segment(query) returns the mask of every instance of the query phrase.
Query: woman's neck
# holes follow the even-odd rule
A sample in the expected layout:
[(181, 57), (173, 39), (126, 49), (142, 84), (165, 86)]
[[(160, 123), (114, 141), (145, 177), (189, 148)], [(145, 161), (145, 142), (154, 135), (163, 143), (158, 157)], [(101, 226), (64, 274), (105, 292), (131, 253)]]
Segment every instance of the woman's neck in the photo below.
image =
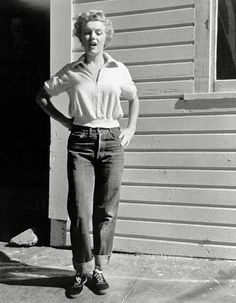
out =
[(105, 61), (104, 63), (104, 58), (103, 53), (99, 53), (98, 55), (94, 56), (90, 56), (87, 54), (85, 54), (85, 62), (87, 65), (92, 64), (94, 64), (100, 66), (104, 65)]

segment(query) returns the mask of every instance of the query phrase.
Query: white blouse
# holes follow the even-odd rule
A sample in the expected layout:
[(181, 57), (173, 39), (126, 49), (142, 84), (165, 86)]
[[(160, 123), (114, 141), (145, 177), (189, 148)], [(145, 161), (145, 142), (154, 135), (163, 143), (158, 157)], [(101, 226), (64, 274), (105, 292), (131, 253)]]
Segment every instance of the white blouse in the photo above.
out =
[(84, 125), (94, 127), (115, 127), (119, 126), (119, 122), (116, 120), (123, 116), (123, 111), (121, 107), (120, 98), (130, 100), (136, 96), (137, 90), (126, 66), (122, 63), (115, 60), (108, 54), (104, 53), (105, 64), (101, 69), (97, 79), (94, 78), (84, 62), (85, 55), (81, 56), (77, 61), (70, 63), (66, 65), (46, 82), (44, 84), (44, 88), (50, 96), (55, 96), (63, 92), (67, 92), (69, 96), (69, 115), (74, 118), (74, 124), (79, 125)]

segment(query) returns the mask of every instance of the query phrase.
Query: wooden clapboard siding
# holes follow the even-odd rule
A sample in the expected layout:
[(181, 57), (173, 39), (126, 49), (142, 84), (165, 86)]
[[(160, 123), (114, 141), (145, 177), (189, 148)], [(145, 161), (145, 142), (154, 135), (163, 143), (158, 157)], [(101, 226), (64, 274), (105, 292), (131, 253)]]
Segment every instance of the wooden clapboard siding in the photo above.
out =
[[(173, 222), (178, 222), (195, 224), (212, 225), (232, 225), (236, 226), (234, 218), (236, 210), (235, 208), (216, 208), (207, 206), (179, 205), (163, 205), (132, 203), (133, 208), (130, 207), (131, 203), (127, 203), (121, 202), (119, 210), (119, 217), (125, 220), (136, 220), (137, 222), (142, 221), (149, 221), (153, 222), (158, 221)], [(191, 237), (194, 241), (194, 233), (188, 237)]]
[[(236, 258), (236, 242), (235, 229), (236, 209), (235, 205), (236, 197), (236, 135), (235, 131), (236, 119), (236, 105), (233, 99), (182, 100), (184, 93), (192, 93), (195, 87), (200, 87), (205, 80), (200, 77), (202, 71), (197, 68), (200, 61), (198, 54), (206, 52), (206, 48), (201, 51), (201, 45), (196, 42), (196, 31), (199, 39), (201, 24), (195, 22), (199, 15), (204, 1), (188, 0), (119, 0), (83, 1), (75, 0), (73, 4), (73, 18), (81, 12), (96, 8), (104, 10), (114, 25), (115, 33), (113, 40), (107, 51), (115, 58), (126, 64), (137, 87), (140, 100), (140, 115), (136, 133), (125, 153), (125, 169), (122, 183), (121, 200), (114, 244), (114, 249), (120, 251), (206, 257)], [(81, 49), (77, 39), (73, 38), (72, 45), (72, 60), (76, 60), (81, 54)], [(121, 128), (127, 124), (128, 107), (127, 101), (121, 101), (125, 116), (121, 123)], [(207, 40), (205, 28), (202, 42)], [(209, 1), (207, 0), (203, 7), (208, 7)], [(204, 76), (209, 66), (204, 67)], [(200, 21), (206, 18), (203, 14)]]
[(172, 96), (181, 96), (183, 91), (190, 92), (192, 91), (193, 80), (184, 80), (182, 81), (175, 81), (151, 82), (137, 83), (136, 86), (139, 92), (140, 99), (141, 98), (148, 98), (158, 96), (167, 96), (165, 95)]
[[(190, 116), (184, 116), (150, 117), (140, 117), (137, 126), (137, 133), (142, 132), (148, 132), (152, 133), (159, 132), (163, 133), (176, 132), (205, 132), (218, 132), (233, 131), (236, 124), (236, 114), (230, 115), (212, 115)], [(127, 123), (127, 119), (123, 119), (120, 124), (124, 127)]]
[(165, 134), (153, 135), (148, 134), (144, 135), (135, 135), (127, 149), (127, 151), (131, 150), (135, 151), (136, 150), (147, 150), (160, 151), (164, 150), (179, 151), (207, 151), (209, 150), (214, 151), (219, 151), (236, 150), (236, 134)]
[(206, 170), (168, 169), (148, 169), (144, 168), (136, 169), (126, 168), (124, 173), (123, 180), (123, 184), (141, 184), (164, 185), (162, 184), (173, 186), (171, 185), (179, 186), (177, 185), (185, 186), (224, 187), (235, 187), (236, 175), (236, 171), (226, 171)]
[[(188, 223), (150, 222), (142, 222), (142, 225), (137, 221), (126, 220), (120, 219), (117, 225), (117, 234), (127, 236), (127, 230), (130, 237), (137, 235), (137, 233), (141, 236), (147, 239), (151, 239), (156, 238), (157, 233), (159, 238), (169, 240), (177, 239), (181, 241), (196, 241), (197, 243), (206, 242), (206, 238), (210, 242), (219, 243), (219, 238), (223, 238), (225, 243), (230, 244), (234, 244), (236, 241), (236, 227), (225, 227), (223, 230), (222, 227), (209, 225), (205, 226), (198, 223), (195, 225), (189, 225)], [(226, 217), (230, 215), (227, 213)]]
[(158, 186), (156, 187), (148, 185), (143, 186), (133, 185), (123, 185), (121, 193), (121, 202), (132, 202), (145, 204), (164, 205), (193, 205), (200, 206), (198, 205), (224, 208), (228, 207), (235, 208), (236, 193), (235, 189), (216, 188), (186, 187), (178, 187)]
[(206, 258), (217, 258), (230, 259), (234, 258), (235, 254), (235, 249), (234, 245), (223, 245), (223, 243), (219, 244), (214, 244), (207, 240), (203, 241), (194, 242), (186, 241), (182, 241), (174, 239), (170, 240), (160, 239), (152, 239), (136, 238), (116, 236), (114, 243), (114, 246), (119, 250), (126, 252), (134, 252), (147, 251), (151, 254), (167, 255), (180, 256), (187, 256), (191, 257), (194, 256)]
[(133, 80), (136, 82), (140, 82), (145, 80), (154, 81), (165, 79), (170, 79), (187, 78), (192, 79), (193, 77), (193, 63), (191, 62), (179, 62), (181, 63), (176, 63), (156, 64), (138, 65), (129, 67), (129, 70), (132, 75)]
[(178, 8), (186, 7), (190, 7), (194, 5), (195, 1), (193, 0), (146, 0), (145, 3), (141, 0), (131, 0), (127, 1), (127, 0), (90, 1), (89, 2), (85, 1), (75, 0), (74, 3), (74, 15), (77, 15), (81, 11), (85, 11), (96, 8), (104, 10), (108, 15), (114, 14), (116, 15), (129, 14), (135, 13), (156, 10), (154, 11), (163, 10), (168, 10)]
[(125, 159), (125, 166), (130, 168), (134, 167), (155, 168), (169, 168), (176, 167), (184, 169), (185, 168), (211, 169), (236, 169), (236, 152), (200, 152), (190, 152), (162, 151), (157, 152), (147, 151), (142, 151), (142, 157), (140, 157), (140, 152), (136, 151), (137, 152), (127, 152)]
[[(209, 113), (212, 115), (218, 113), (229, 113), (234, 114), (236, 113), (235, 102), (233, 99), (229, 100), (224, 99), (222, 100), (213, 100), (191, 101), (179, 100), (179, 98), (171, 97), (170, 98), (160, 99), (149, 98), (145, 99), (140, 99), (140, 117), (147, 116), (165, 116), (172, 115), (176, 116), (181, 115), (188, 115), (205, 114)], [(126, 117), (128, 113), (128, 102), (123, 100), (122, 107)]]
[[(194, 8), (190, 7), (192, 8), (187, 8), (175, 10), (161, 11), (152, 12), (144, 13), (139, 13), (138, 16), (135, 14), (126, 16), (127, 15), (114, 16), (109, 17), (113, 24), (115, 29), (115, 32), (136, 30), (142, 30), (146, 28), (159, 28), (180, 26), (193, 25)], [(137, 16), (139, 21), (137, 23)]]
[(173, 44), (183, 44), (187, 43), (188, 44), (192, 42), (194, 37), (194, 33), (191, 26), (187, 27), (171, 28), (163, 29), (147, 30), (128, 32), (117, 33), (114, 40), (111, 44), (112, 49), (117, 47), (122, 48), (127, 48), (131, 47), (133, 48), (137, 46), (145, 46), (145, 47), (154, 45), (156, 46), (160, 45)]

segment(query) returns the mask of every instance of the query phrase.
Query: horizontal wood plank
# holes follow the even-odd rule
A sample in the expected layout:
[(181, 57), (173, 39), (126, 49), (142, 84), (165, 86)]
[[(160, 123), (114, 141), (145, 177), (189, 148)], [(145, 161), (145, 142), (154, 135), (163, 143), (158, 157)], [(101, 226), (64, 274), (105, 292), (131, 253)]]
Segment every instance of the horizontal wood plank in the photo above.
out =
[(121, 189), (121, 201), (138, 201), (144, 203), (167, 204), (178, 204), (199, 205), (222, 206), (235, 208), (236, 194), (236, 189), (227, 189), (213, 188), (215, 189), (207, 188), (191, 188), (173, 187), (169, 187), (139, 186), (123, 185)]
[[(175, 114), (175, 115), (179, 113), (182, 114), (187, 112), (183, 109), (176, 109), (176, 103), (177, 103), (179, 99), (177, 98), (171, 98), (169, 99), (140, 99), (139, 118), (143, 115), (150, 115), (148, 116), (155, 115), (166, 115)], [(121, 103), (122, 108), (124, 113), (124, 115), (128, 115), (129, 109), (129, 102), (126, 100), (122, 100)]]
[[(139, 48), (120, 50), (121, 49), (115, 50), (109, 50), (109, 54), (117, 60), (122, 62), (126, 64), (135, 64), (164, 62), (168, 62), (186, 60), (193, 61), (193, 45), (180, 45), (178, 46), (161, 46), (157, 47)], [(72, 61), (77, 60), (82, 53), (77, 51), (72, 53)]]
[(156, 47), (142, 48), (122, 50), (110, 50), (109, 53), (115, 58), (127, 64), (139, 63), (140, 64), (141, 62), (146, 63), (153, 62), (151, 63), (158, 62), (162, 62), (188, 60), (193, 60), (193, 45), (184, 45), (182, 46), (164, 46)]
[(123, 252), (144, 253), (160, 255), (179, 256), (193, 257), (212, 258), (236, 259), (236, 246), (232, 244), (231, 246), (205, 244), (180, 242), (171, 241), (157, 240), (138, 239), (126, 237), (115, 237), (114, 242), (114, 250)]
[(134, 167), (163, 167), (168, 168), (173, 167), (208, 168), (216, 169), (219, 168), (223, 169), (225, 168), (236, 169), (236, 152), (187, 152), (162, 152), (129, 152), (125, 153), (125, 166)]
[(220, 150), (224, 151), (231, 150), (236, 150), (236, 134), (189, 134), (191, 135), (183, 134), (167, 134), (153, 135), (147, 134), (145, 135), (135, 135), (128, 146), (127, 150), (133, 149), (156, 150), (197, 150)]
[(151, 30), (146, 30), (134, 32), (124, 33), (117, 33), (111, 43), (111, 47), (114, 48), (118, 47), (120, 48), (124, 47), (125, 48), (130, 46), (134, 47), (139, 46), (157, 45), (156, 46), (163, 44), (188, 43), (193, 42), (194, 38), (194, 31), (193, 27), (184, 27), (182, 28), (161, 29)]
[(144, 80), (148, 80), (152, 81), (152, 79), (156, 80), (161, 79), (165, 79), (183, 77), (188, 78), (193, 77), (193, 63), (191, 62), (186, 62), (188, 63), (183, 62), (183, 63), (158, 64), (144, 65), (130, 66), (129, 69), (131, 75), (133, 80), (136, 81)]
[[(137, 125), (137, 132), (174, 132), (203, 131), (207, 132), (213, 131), (217, 132), (218, 131), (235, 131), (236, 119), (236, 113), (231, 115), (215, 115), (217, 116), (211, 115), (194, 116), (166, 117), (139, 117)], [(126, 119), (122, 119), (121, 123), (122, 127), (127, 123)]]
[(227, 227), (211, 226), (197, 225), (174, 223), (152, 222), (129, 221), (121, 219), (117, 221), (116, 234), (130, 236), (150, 238), (165, 239), (176, 239), (184, 241), (193, 241), (201, 243), (208, 242), (220, 242), (223, 238), (224, 243), (235, 244), (236, 242), (236, 227)]
[(164, 184), (169, 185), (195, 186), (202, 186), (206, 187), (210, 186), (219, 187), (235, 187), (236, 181), (236, 171), (219, 171), (211, 170), (213, 171), (195, 170), (185, 170), (155, 169), (131, 169), (125, 168), (123, 176), (123, 183), (128, 184), (126, 183), (151, 184), (160, 185)]
[(235, 92), (236, 90), (236, 80), (234, 79), (230, 80), (232, 79), (227, 79), (227, 81), (223, 80), (219, 80), (215, 81), (214, 88), (216, 93), (217, 92)]
[(168, 11), (152, 12), (142, 14), (142, 13), (127, 16), (123, 15), (108, 18), (112, 21), (115, 31), (125, 30), (125, 31), (142, 29), (149, 28), (173, 26), (182, 25), (192, 24), (194, 21), (194, 8), (184, 8), (186, 9), (181, 9)]
[(193, 90), (193, 80), (185, 80), (181, 81), (175, 81), (151, 82), (137, 83), (136, 85), (138, 93), (138, 96), (141, 98), (145, 97), (147, 98), (163, 96), (181, 96), (186, 92), (192, 92)]
[(80, 2), (78, 3), (83, 3), (94, 2), (103, 1), (107, 1), (105, 0), (73, 0), (73, 3)]
[(153, 220), (160, 221), (188, 222), (189, 224), (193, 223), (210, 224), (235, 224), (236, 220), (236, 209), (228, 209), (212, 207), (190, 206), (178, 205), (157, 205), (153, 204), (127, 203), (120, 203), (118, 216), (121, 220), (125, 218), (134, 220), (139, 219), (142, 221), (146, 221)]
[(185, 6), (190, 6), (194, 4), (195, 0), (157, 0), (159, 1), (153, 0), (146, 0), (144, 3), (143, 0), (120, 0), (100, 1), (96, 1), (85, 3), (79, 3), (79, 0), (76, 0), (73, 9), (73, 15), (77, 15), (81, 12), (90, 10), (95, 8), (104, 10), (108, 14), (117, 14), (138, 12), (142, 12), (148, 10), (160, 10), (173, 8)]
[[(140, 115), (158, 115), (158, 114), (162, 115), (166, 114), (166, 115), (170, 114), (174, 115), (183, 114), (193, 114), (206, 113), (210, 114), (219, 113), (236, 113), (236, 105), (235, 100), (229, 100), (225, 99), (221, 102), (216, 100), (188, 101), (181, 100), (177, 98), (161, 99), (153, 99), (140, 99)], [(128, 103), (125, 99), (122, 103), (122, 107), (126, 115), (128, 112)], [(136, 77), (138, 72), (138, 68), (133, 75)], [(141, 71), (140, 77), (145, 76)], [(175, 76), (173, 71), (172, 76)], [(131, 66), (129, 69), (132, 71)], [(171, 77), (170, 73), (169, 76)]]

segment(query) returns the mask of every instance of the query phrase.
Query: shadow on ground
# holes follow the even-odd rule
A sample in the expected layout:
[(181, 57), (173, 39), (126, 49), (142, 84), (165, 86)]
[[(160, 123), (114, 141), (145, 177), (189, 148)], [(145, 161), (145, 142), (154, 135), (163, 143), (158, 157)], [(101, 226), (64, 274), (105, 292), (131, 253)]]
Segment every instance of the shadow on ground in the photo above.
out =
[(66, 289), (68, 285), (72, 282), (73, 276), (74, 273), (70, 270), (57, 269), (53, 268), (49, 268), (34, 266), (27, 265), (18, 261), (12, 260), (4, 253), (0, 251), (0, 283), (11, 285), (37, 286), (48, 287), (55, 287), (62, 288)]
[[(30, 265), (16, 260), (12, 260), (5, 252), (0, 251), (0, 283), (8, 285), (23, 286), (45, 287), (54, 288), (60, 288), (65, 290), (65, 296), (68, 297), (68, 288), (73, 282), (74, 275), (74, 271), (70, 270), (54, 268), (35, 266)], [(91, 277), (88, 277), (88, 281), (86, 284), (87, 289), (91, 291), (94, 295), (101, 295), (96, 292), (92, 285)]]
[[(228, 286), (235, 284), (236, 278), (236, 267), (233, 267), (227, 272), (223, 270), (219, 270), (218, 273), (214, 277), (210, 277), (199, 285), (198, 285), (192, 289), (188, 290), (187, 290), (182, 294), (178, 296), (176, 296), (174, 300), (172, 299), (169, 300), (164, 303), (183, 303), (196, 302), (200, 298), (214, 292), (221, 291)], [(225, 303), (230, 302), (236, 302), (234, 301), (227, 301), (227, 299), (226, 299)]]

